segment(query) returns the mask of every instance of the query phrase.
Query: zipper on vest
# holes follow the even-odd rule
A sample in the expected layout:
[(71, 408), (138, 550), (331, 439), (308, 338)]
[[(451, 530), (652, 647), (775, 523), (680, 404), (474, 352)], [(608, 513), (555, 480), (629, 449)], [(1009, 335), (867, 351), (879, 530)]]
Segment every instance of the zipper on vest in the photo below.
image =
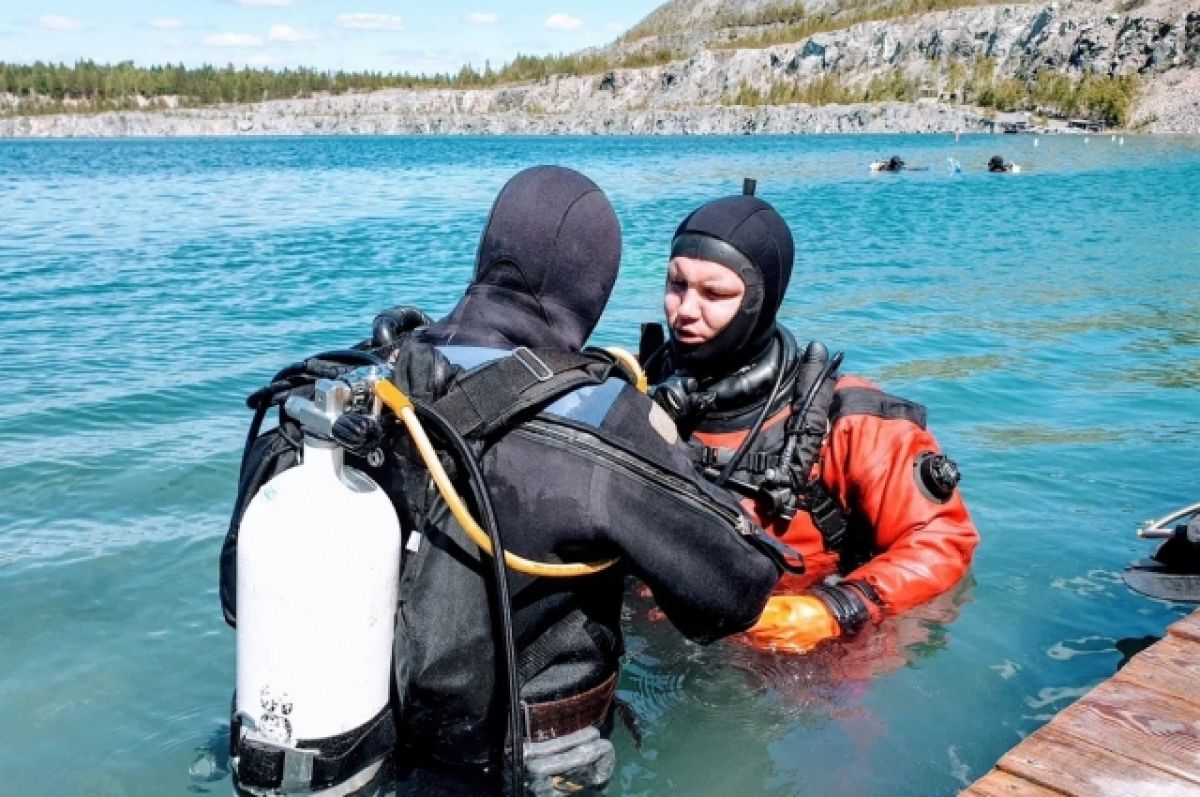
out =
[(536, 418), (518, 427), (512, 433), (550, 441), (567, 450), (584, 454), (607, 465), (614, 465), (640, 482), (667, 492), (702, 512), (716, 517), (736, 531), (739, 537), (745, 539), (752, 534), (751, 526), (745, 517), (737, 510), (723, 506), (701, 494), (693, 484), (678, 476), (574, 426), (566, 426)]

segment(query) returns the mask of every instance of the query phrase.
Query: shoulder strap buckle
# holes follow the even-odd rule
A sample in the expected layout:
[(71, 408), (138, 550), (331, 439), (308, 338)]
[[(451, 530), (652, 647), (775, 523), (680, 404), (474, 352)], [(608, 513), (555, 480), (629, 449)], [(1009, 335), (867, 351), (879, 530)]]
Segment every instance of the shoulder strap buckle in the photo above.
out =
[(513, 358), (526, 368), (538, 382), (546, 382), (554, 377), (554, 371), (530, 349), (525, 346), (520, 346), (512, 351)]

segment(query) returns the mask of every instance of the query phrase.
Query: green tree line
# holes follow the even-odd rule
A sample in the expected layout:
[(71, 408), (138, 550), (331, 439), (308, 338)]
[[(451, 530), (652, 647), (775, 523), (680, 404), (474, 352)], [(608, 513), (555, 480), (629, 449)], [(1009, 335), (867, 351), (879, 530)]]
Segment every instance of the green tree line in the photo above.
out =
[(674, 58), (669, 49), (631, 54), (620, 59), (597, 55), (519, 55), (497, 70), (486, 63), (482, 70), (466, 64), (456, 73), (417, 75), (406, 73), (327, 71), (308, 68), (263, 69), (173, 65), (141, 67), (127, 61), (113, 65), (81, 60), (72, 65), (53, 63), (14, 64), (0, 61), (0, 95), (14, 95), (17, 101), (6, 109), (11, 114), (103, 110), (136, 107), (141, 102), (156, 106), (172, 96), (182, 107), (307, 97), (319, 92), (338, 93), (396, 88), (478, 88), (542, 79), (554, 75), (576, 75), (597, 74), (617, 68), (634, 68), (664, 63)]

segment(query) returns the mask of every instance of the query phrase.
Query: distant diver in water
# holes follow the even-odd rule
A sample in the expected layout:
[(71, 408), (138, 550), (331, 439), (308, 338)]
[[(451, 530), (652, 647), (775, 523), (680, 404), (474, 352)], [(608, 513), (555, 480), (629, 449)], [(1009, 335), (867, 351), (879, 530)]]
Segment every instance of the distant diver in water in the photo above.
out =
[(869, 165), (870, 171), (890, 172), (915, 171), (928, 171), (929, 167), (925, 166), (916, 167), (908, 165), (905, 161), (898, 156), (894, 155), (887, 160), (875, 160)]
[(994, 155), (989, 161), (987, 165), (988, 172), (998, 173), (1013, 172), (1020, 172), (1020, 167), (1013, 163), (1005, 161), (1001, 155)]
[(898, 156), (893, 155), (887, 160), (879, 160), (873, 161), (870, 165), (871, 171), (898, 172), (903, 171), (907, 168), (905, 162)]

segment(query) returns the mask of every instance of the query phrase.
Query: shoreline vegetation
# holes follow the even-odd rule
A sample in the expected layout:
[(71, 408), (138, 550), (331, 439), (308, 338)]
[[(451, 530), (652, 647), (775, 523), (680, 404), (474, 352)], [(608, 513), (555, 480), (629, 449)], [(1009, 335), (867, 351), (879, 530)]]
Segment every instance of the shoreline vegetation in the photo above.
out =
[[(9, 117), (201, 108), (394, 89), (463, 89), (496, 87), (560, 75), (597, 74), (611, 69), (600, 56), (519, 56), (497, 72), (488, 66), (480, 73), (467, 64), (455, 75), (420, 76), (363, 72), (326, 72), (304, 68), (278, 70), (172, 66), (138, 67), (129, 62), (109, 66), (82, 60), (73, 65), (36, 63), (28, 66), (0, 62), (0, 100), (8, 99), (0, 109), (0, 117)], [(1034, 81), (996, 77), (994, 59), (978, 57), (969, 69), (960, 61), (950, 62), (944, 89), (961, 103), (968, 99), (979, 108), (1005, 112), (1027, 111), (1044, 118), (1064, 119), (1083, 113), (1108, 126), (1125, 127), (1140, 84), (1136, 76), (1083, 75), (1079, 78), (1041, 71)], [(864, 87), (832, 73), (809, 82), (776, 80), (764, 91), (743, 80), (736, 91), (721, 97), (722, 106), (803, 105), (816, 106), (890, 102), (916, 102), (929, 81), (898, 68), (871, 78)], [(671, 62), (661, 51), (640, 58), (633, 54), (621, 58), (621, 68), (633, 69)], [(592, 71), (555, 71), (563, 65)], [(504, 76), (522, 75), (505, 82)]]
[(1066, 127), (1068, 122), (1147, 132), (1200, 132), (1200, 12), (1191, 0), (1019, 0), (778, 0), (749, 10), (742, 0), (669, 0), (609, 45), (569, 54), (518, 56), (497, 68), (467, 64), (454, 73), (426, 74), (171, 65), (68, 63), (0, 64), (0, 136), (301, 134), (337, 132), (638, 133), (934, 132), (1012, 126), (1003, 117), (1024, 116), (1020, 128)]
[[(877, 4), (875, 0), (856, 0), (836, 4), (833, 10), (810, 13), (807, 3), (790, 0), (782, 4), (765, 7), (752, 12), (720, 12), (713, 18), (714, 39), (707, 45), (714, 49), (756, 49), (799, 42), (814, 35), (845, 29), (861, 23), (896, 20), (936, 12), (996, 4), (996, 0), (889, 0)], [(644, 38), (670, 35), (670, 29), (652, 14), (620, 37), (617, 41), (629, 44)], [(1009, 4), (1033, 3), (1038, 0), (1009, 0)]]
[[(224, 103), (250, 103), (281, 99), (302, 99), (321, 93), (335, 94), (386, 89), (456, 89), (489, 88), (545, 79), (552, 76), (581, 76), (661, 65), (689, 57), (683, 48), (657, 45), (617, 54), (605, 48), (573, 54), (519, 55), (496, 70), (486, 61), (481, 71), (468, 62), (456, 73), (417, 75), (406, 73), (327, 71), (309, 68), (270, 70), (207, 65), (194, 68), (172, 64), (140, 67), (129, 61), (111, 65), (81, 59), (74, 64), (37, 62), (27, 65), (0, 62), (0, 95), (15, 98), (0, 108), (0, 116), (152, 109), (156, 107), (204, 107)], [(846, 28), (867, 21), (883, 21), (939, 11), (992, 4), (995, 0), (892, 0), (877, 6), (870, 0), (854, 0), (843, 5), (850, 11), (807, 15), (805, 3), (792, 0), (748, 13), (719, 12), (711, 25), (717, 33), (729, 32), (723, 41), (709, 43), (713, 49), (760, 49), (774, 45), (800, 42), (814, 35)], [(652, 14), (617, 39), (617, 43), (631, 43), (663, 35), (651, 21)]]
[(454, 74), (413, 75), (409, 73), (327, 71), (309, 68), (282, 69), (225, 67), (172, 65), (140, 67), (128, 61), (113, 65), (81, 60), (72, 65), (37, 62), (27, 65), (0, 62), (0, 98), (8, 97), (0, 116), (18, 116), (65, 113), (95, 113), (120, 110), (152, 110), (156, 108), (201, 108), (231, 103), (244, 104), (283, 99), (305, 99), (321, 94), (332, 95), (393, 89), (463, 89), (500, 87), (544, 79), (556, 75), (589, 75), (617, 69), (634, 69), (666, 63), (674, 59), (669, 50), (650, 53), (632, 53), (616, 59), (595, 54), (519, 55), (496, 71), (486, 62), (482, 72), (469, 63)]
[[(1084, 114), (1088, 119), (1112, 127), (1126, 127), (1140, 84), (1136, 75), (1118, 76), (1088, 74), (1077, 78), (1042, 71), (1033, 82), (1010, 78), (996, 79), (994, 59), (981, 58), (976, 61), (970, 74), (961, 62), (952, 62), (946, 92), (959, 101), (967, 101), (981, 109), (1003, 112), (1027, 111), (1043, 120), (1053, 119), (1064, 120)], [(722, 97), (722, 105), (752, 107), (801, 103), (814, 106), (886, 102), (915, 102), (921, 99), (923, 87), (929, 85), (926, 79), (911, 76), (903, 70), (895, 69), (871, 78), (865, 86), (856, 85), (838, 75), (827, 75), (807, 83), (775, 80), (765, 92), (743, 80), (737, 91)]]

